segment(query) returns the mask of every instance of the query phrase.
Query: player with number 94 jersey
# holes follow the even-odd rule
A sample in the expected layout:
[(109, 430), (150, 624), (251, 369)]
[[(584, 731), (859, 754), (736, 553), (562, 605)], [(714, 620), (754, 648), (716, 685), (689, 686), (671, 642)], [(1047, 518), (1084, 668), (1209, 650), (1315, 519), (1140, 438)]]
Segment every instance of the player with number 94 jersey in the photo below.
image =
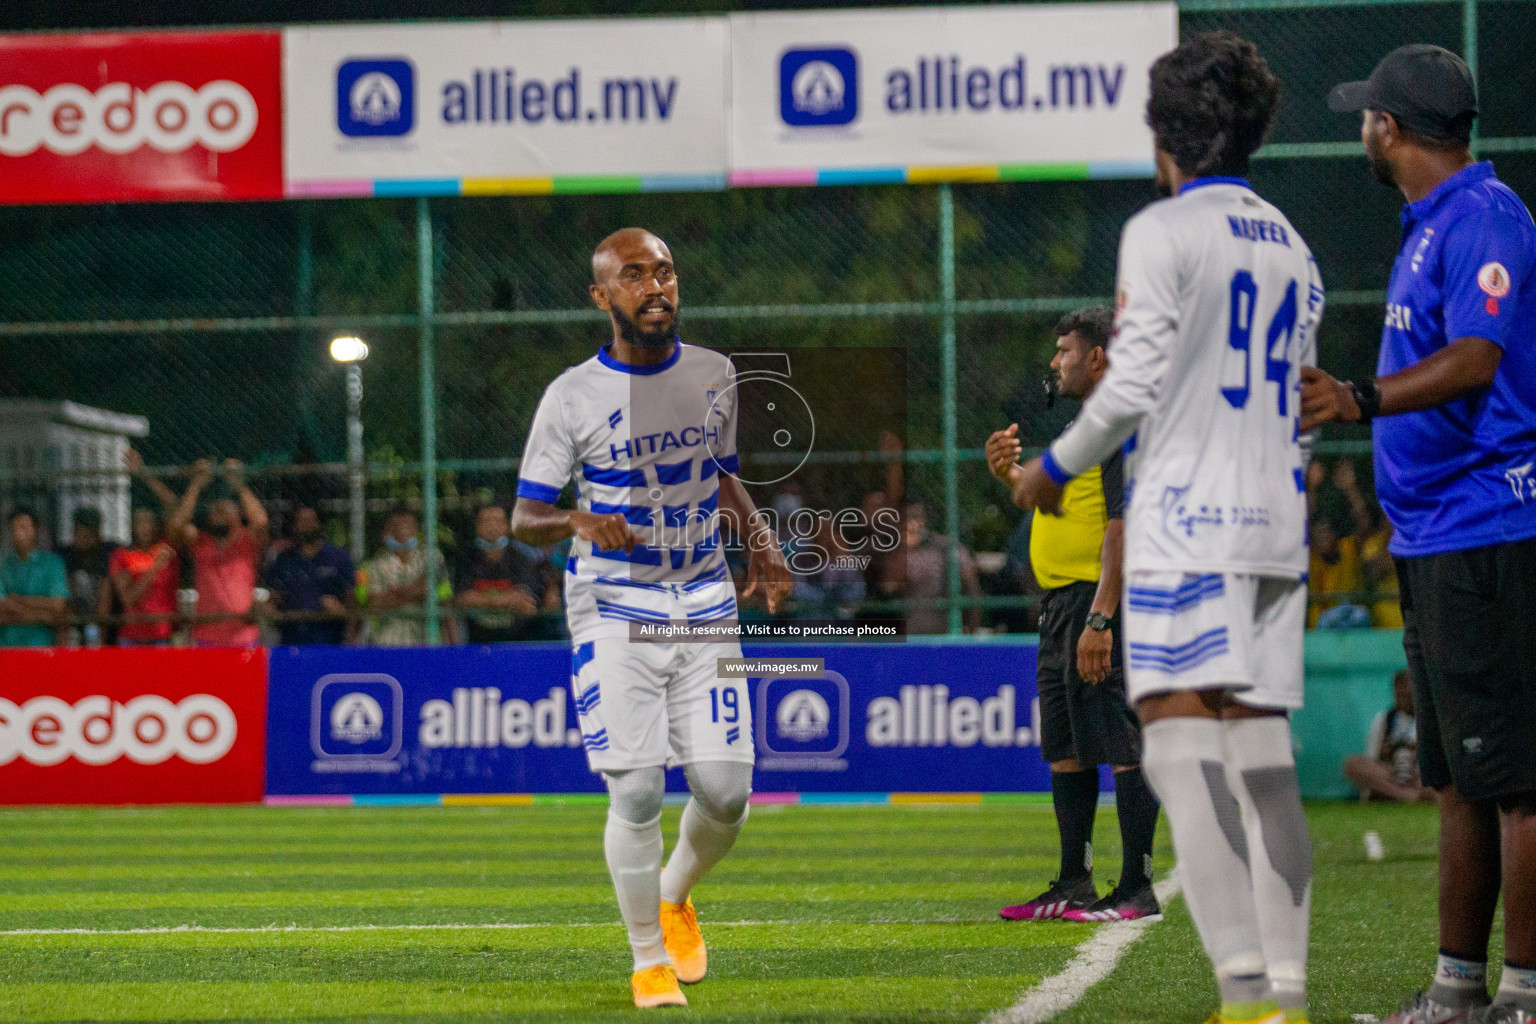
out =
[(1126, 571), (1235, 572), (1298, 579), (1307, 572), (1305, 453), (1298, 434), (1300, 366), (1316, 364), (1316, 333), (1323, 309), (1323, 289), (1311, 251), (1284, 214), (1238, 178), (1206, 177), (1185, 184), (1177, 196), (1154, 203), (1127, 222), (1120, 245), (1116, 327), (1108, 374), (1073, 426), (1050, 450), (1056, 464), (1074, 470), (1092, 466), (1128, 437), (1127, 478), (1135, 482), (1127, 515)]
[(1124, 443), (1129, 453), (1125, 551), (1128, 689), (1133, 701), (1146, 693), (1232, 684), (1258, 706), (1293, 709), (1302, 704), (1301, 650), (1292, 629), (1236, 629), (1230, 621), (1232, 601), (1250, 608), (1261, 587), (1276, 592), (1275, 616), (1304, 615), (1307, 565), (1306, 448), (1299, 433), (1300, 366), (1316, 364), (1316, 333), (1323, 309), (1323, 287), (1310, 249), (1282, 212), (1256, 194), (1244, 179), (1212, 176), (1186, 181), (1177, 195), (1152, 204), (1127, 223), (1120, 248), (1116, 330), (1106, 376), (1073, 425), (1048, 451), (1047, 472), (1074, 475)]
[(1127, 445), (1123, 620), (1127, 690), (1143, 723), (1143, 770), (1167, 813), (1187, 902), (1219, 983), (1221, 1024), (1302, 1024), (1307, 1020), (1306, 978), (1312, 859), (1286, 713), (1303, 705), (1307, 551), (1305, 471), (1308, 454), (1299, 431), (1301, 367), (1314, 364), (1324, 291), (1307, 244), (1281, 212), (1254, 192), (1244, 176), (1273, 119), (1281, 86), (1252, 42), (1225, 31), (1187, 39), (1153, 65), (1146, 119), (1154, 134), (1158, 184), (1165, 196), (1126, 223), (1119, 254), (1118, 307), (1107, 372), (1075, 420), (1044, 456), (1016, 473), (1015, 503), (1050, 509), (1067, 481)]

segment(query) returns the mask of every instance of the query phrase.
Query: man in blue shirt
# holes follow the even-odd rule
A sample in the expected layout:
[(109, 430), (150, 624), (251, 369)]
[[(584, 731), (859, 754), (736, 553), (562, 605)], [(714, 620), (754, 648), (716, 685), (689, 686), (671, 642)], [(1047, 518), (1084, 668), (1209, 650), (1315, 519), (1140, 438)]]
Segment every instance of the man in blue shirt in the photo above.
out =
[(267, 585), (280, 611), (308, 613), (309, 617), (302, 620), (284, 620), (279, 625), (280, 642), (285, 645), (339, 645), (345, 641), (348, 608), (355, 603), (356, 572), (348, 551), (326, 541), (317, 510), (309, 505), (296, 508), (292, 521), (291, 545), (279, 553), (267, 571)]
[[(1377, 378), (1343, 383), (1319, 371), (1303, 370), (1303, 430), (1330, 421), (1374, 423), (1377, 495), (1392, 524), (1405, 625), (1405, 647), (1414, 681), (1422, 782), (1441, 795), (1440, 955), (1433, 985), (1388, 1019), (1389, 1024), (1536, 1020), (1536, 226), (1519, 198), (1468, 151), (1477, 106), (1472, 76), (1462, 59), (1439, 47), (1414, 44), (1389, 53), (1366, 81), (1337, 86), (1328, 100), (1335, 111), (1363, 110), (1362, 138), (1375, 176), (1404, 194), (1402, 246), (1391, 275)], [(1488, 940), (1501, 888), (1505, 907), (1505, 967), (1492, 1007), (1485, 987)]]
[(0, 564), (0, 588), (5, 595), (6, 614), (3, 620), (14, 624), (0, 627), (0, 647), (51, 646), (57, 642), (59, 632), (67, 622), (67, 603), (70, 593), (63, 560), (54, 552), (40, 549), (38, 515), (29, 508), (18, 506), (9, 515), (9, 528), (13, 549)]

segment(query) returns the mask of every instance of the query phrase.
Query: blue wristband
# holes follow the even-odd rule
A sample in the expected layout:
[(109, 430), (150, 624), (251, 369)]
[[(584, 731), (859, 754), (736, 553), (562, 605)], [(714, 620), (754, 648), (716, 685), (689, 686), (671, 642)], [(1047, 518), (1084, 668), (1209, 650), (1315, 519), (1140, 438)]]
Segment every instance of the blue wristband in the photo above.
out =
[(1059, 485), (1064, 486), (1073, 479), (1073, 474), (1066, 472), (1055, 459), (1051, 451), (1047, 448), (1042, 458), (1042, 465), (1045, 472), (1053, 481)]
[(561, 489), (553, 486), (530, 480), (520, 478), (517, 484), (516, 493), (518, 497), (524, 497), (550, 504), (555, 504), (558, 500)]

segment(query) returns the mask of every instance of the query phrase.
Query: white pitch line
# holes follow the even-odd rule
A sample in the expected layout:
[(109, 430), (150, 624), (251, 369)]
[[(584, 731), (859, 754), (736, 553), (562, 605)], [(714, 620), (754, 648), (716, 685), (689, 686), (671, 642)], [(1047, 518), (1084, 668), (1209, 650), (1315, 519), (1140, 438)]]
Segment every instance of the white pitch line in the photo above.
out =
[[(67, 935), (96, 936), (196, 934), (338, 933), (343, 932), (516, 930), (607, 927), (622, 928), (622, 922), (505, 923), (382, 924), (315, 926), (291, 924), (248, 927), (220, 927), (189, 925), (111, 929), (70, 928), (0, 930), (0, 937), (62, 936)], [(914, 925), (987, 923), (976, 919), (941, 918), (936, 919), (806, 920), (744, 920), (707, 923), (712, 928), (721, 927), (873, 925), (884, 924)]]
[[(1105, 924), (1078, 947), (1074, 956), (1060, 972), (1044, 979), (1040, 984), (1024, 993), (1013, 1005), (988, 1017), (984, 1024), (1042, 1024), (1078, 1002), (1089, 988), (1109, 975), (1122, 955), (1155, 921), (1151, 918)], [(1159, 901), (1164, 907), (1178, 892), (1177, 876), (1172, 874), (1153, 887)]]

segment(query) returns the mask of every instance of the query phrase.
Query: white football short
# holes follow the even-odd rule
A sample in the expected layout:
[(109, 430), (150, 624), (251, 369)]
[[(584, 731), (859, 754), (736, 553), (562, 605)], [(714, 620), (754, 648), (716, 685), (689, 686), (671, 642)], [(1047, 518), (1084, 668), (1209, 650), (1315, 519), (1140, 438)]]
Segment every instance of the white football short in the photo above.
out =
[(1149, 695), (1224, 687), (1241, 703), (1258, 708), (1295, 710), (1303, 706), (1304, 674), (1303, 636), (1307, 609), (1307, 588), (1304, 580), (1231, 573), (1194, 574), (1161, 571), (1128, 573), (1124, 607), (1124, 659), (1129, 699), (1133, 702)]
[(718, 677), (718, 659), (742, 657), (739, 643), (648, 643), (612, 636), (577, 645), (573, 651), (572, 686), (590, 769), (596, 773), (665, 765), (669, 767), (704, 761), (731, 761), (751, 764), (755, 760), (747, 679)]

